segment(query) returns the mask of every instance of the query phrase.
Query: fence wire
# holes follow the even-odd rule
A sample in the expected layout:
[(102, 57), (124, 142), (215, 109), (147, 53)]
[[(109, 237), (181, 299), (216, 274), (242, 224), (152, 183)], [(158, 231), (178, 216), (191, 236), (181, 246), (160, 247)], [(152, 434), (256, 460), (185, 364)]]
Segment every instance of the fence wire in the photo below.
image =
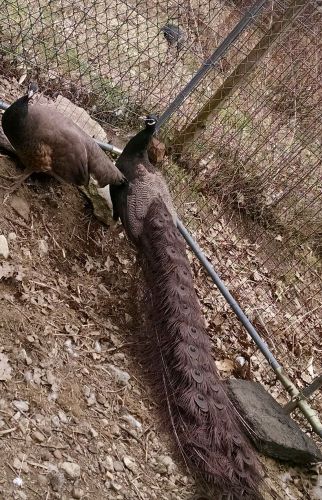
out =
[[(211, 67), (202, 81), (189, 95), (160, 131), (160, 138), (166, 143), (167, 154), (161, 165), (170, 183), (179, 213), (221, 276), (295, 383), (301, 388), (322, 372), (321, 258), (322, 252), (322, 152), (321, 143), (322, 121), (321, 57), (322, 7), (314, 0), (268, 0), (260, 14), (232, 45), (219, 62)], [(9, 101), (13, 79), (36, 78), (45, 94), (52, 97), (63, 96), (86, 109), (108, 132), (112, 129), (125, 136), (139, 126), (137, 116), (147, 112), (163, 113), (204, 62), (227, 36), (253, 3), (249, 1), (190, 0), (185, 2), (166, 0), (139, 1), (103, 0), (0, 0), (0, 85)], [(226, 359), (244, 358), (246, 369), (234, 364), (233, 373), (238, 377), (250, 378), (262, 382), (279, 401), (285, 401), (285, 395), (275, 383), (273, 374), (219, 294), (192, 260), (196, 271), (200, 297), (215, 345), (217, 356)], [(315, 392), (314, 406), (322, 415), (322, 398)]]

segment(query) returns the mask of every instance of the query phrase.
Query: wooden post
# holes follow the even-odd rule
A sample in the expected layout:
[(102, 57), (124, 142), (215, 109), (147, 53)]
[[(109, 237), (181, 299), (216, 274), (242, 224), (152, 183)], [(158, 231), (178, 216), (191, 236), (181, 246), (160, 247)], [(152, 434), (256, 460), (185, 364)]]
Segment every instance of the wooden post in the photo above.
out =
[(175, 154), (180, 154), (186, 144), (196, 139), (205, 127), (207, 121), (211, 119), (222, 103), (228, 98), (247, 75), (251, 72), (289, 23), (293, 21), (300, 12), (307, 4), (307, 0), (293, 0), (290, 6), (279, 19), (275, 20), (268, 31), (246, 57), (242, 60), (231, 74), (226, 79), (215, 93), (202, 108), (192, 122), (177, 134), (173, 139), (170, 146)]

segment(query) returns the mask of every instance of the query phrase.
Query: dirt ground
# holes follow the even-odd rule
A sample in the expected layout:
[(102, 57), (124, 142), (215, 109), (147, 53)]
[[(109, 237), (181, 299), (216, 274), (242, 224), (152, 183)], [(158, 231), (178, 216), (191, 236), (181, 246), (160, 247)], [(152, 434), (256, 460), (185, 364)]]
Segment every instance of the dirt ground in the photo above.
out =
[[(0, 262), (0, 374), (1, 378), (0, 421), (0, 498), (35, 499), (68, 498), (104, 499), (189, 499), (197, 489), (192, 475), (185, 469), (176, 454), (171, 436), (158, 420), (158, 394), (152, 394), (144, 381), (144, 367), (139, 366), (132, 354), (131, 345), (136, 343), (136, 331), (141, 319), (132, 317), (138, 270), (134, 251), (126, 241), (121, 227), (104, 227), (95, 220), (86, 199), (75, 189), (38, 176), (22, 187), (16, 195), (0, 203), (0, 227), (9, 244), (9, 258)], [(282, 487), (286, 498), (322, 498), (312, 495), (313, 475), (266, 459), (267, 481), (277, 492)], [(0, 157), (1, 172), (15, 173), (14, 162), (5, 157)]]
[[(0, 261), (0, 450), (0, 499), (31, 499), (153, 499), (178, 500), (191, 499), (201, 489), (178, 455), (168, 424), (160, 420), (158, 408), (159, 396), (152, 391), (146, 379), (144, 361), (135, 355), (140, 349), (140, 333), (144, 322), (137, 303), (140, 274), (134, 250), (127, 241), (121, 226), (103, 225), (97, 221), (87, 200), (76, 188), (62, 185), (44, 176), (34, 176), (8, 199), (0, 190), (0, 233), (8, 241), (9, 257)], [(214, 352), (219, 370), (224, 378), (235, 375), (235, 356), (240, 355), (252, 357), (252, 378), (269, 386), (271, 380), (261, 358), (250, 345), (244, 333), (236, 330), (236, 323), (216, 290), (205, 283), (205, 277), (195, 259), (190, 254), (197, 290), (214, 344)], [(322, 482), (317, 469), (305, 470), (262, 458), (266, 473), (265, 481), (271, 492), (267, 498), (276, 498), (281, 491), (286, 499), (322, 499)], [(200, 242), (216, 265), (225, 262), (225, 268), (219, 270), (226, 280), (225, 269), (229, 269), (230, 281), (240, 279), (241, 254), (247, 255), (248, 262), (255, 262), (251, 243), (243, 240), (234, 246), (234, 227), (218, 219), (210, 230), (212, 243), (200, 234)], [(270, 285), (258, 262), (258, 273), (249, 284), (249, 301), (269, 303)], [(4, 155), (0, 156), (0, 172), (11, 175), (17, 172), (16, 163)], [(2, 82), (4, 98), (9, 101), (17, 95), (18, 89), (13, 91), (12, 82)], [(189, 204), (189, 218), (198, 227), (201, 215), (194, 205)], [(221, 236), (224, 242), (231, 238), (232, 247), (220, 246)], [(121, 146), (120, 139), (113, 137), (113, 142)]]

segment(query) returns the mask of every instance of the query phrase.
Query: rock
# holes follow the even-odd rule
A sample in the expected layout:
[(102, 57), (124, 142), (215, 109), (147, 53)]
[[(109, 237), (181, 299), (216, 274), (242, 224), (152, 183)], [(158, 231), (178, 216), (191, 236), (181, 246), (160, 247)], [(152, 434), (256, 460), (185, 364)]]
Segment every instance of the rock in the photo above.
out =
[(122, 486), (114, 481), (111, 481), (111, 488), (115, 490), (117, 492), (119, 492), (122, 488)]
[(54, 469), (49, 472), (48, 476), (50, 485), (54, 491), (59, 492), (63, 487), (65, 481), (64, 474), (58, 470)]
[(38, 241), (38, 247), (39, 253), (42, 257), (43, 256), (47, 255), (49, 250), (48, 245), (46, 241), (47, 240), (42, 239)]
[(60, 467), (65, 472), (67, 476), (73, 479), (80, 477), (80, 471), (81, 473), (80, 467), (77, 463), (71, 462), (63, 462)]
[(128, 384), (131, 377), (130, 376), (127, 372), (121, 370), (117, 367), (113, 365), (109, 364), (108, 363), (107, 368), (108, 370), (120, 384), (124, 385), (124, 386)]
[(61, 422), (58, 416), (57, 415), (53, 415), (51, 419), (51, 422), (54, 428), (59, 428), (61, 424)]
[(29, 410), (29, 404), (27, 401), (19, 400), (14, 400), (12, 404), (18, 411), (23, 412), (28, 412)]
[(17, 214), (21, 217), (27, 222), (29, 220), (30, 212), (30, 208), (26, 200), (16, 195), (12, 195), (10, 199), (10, 205)]
[(41, 460), (43, 461), (50, 462), (52, 458), (52, 456), (49, 450), (45, 448), (43, 448), (40, 453)]
[(37, 476), (38, 482), (42, 487), (46, 487), (48, 484), (48, 476), (43, 474), (40, 474), (40, 472)]
[(6, 381), (11, 379), (11, 373), (12, 369), (10, 365), (9, 364), (9, 360), (7, 356), (4, 353), (0, 352), (0, 381)]
[(26, 473), (30, 472), (29, 471), (29, 468), (27, 463), (25, 461), (25, 456), (23, 460), (22, 460), (17, 457), (15, 457), (13, 461), (13, 466), (18, 472), (22, 471)]
[(66, 414), (61, 410), (58, 411), (58, 416), (61, 422), (65, 424), (68, 424), (68, 418)]
[(114, 471), (113, 461), (112, 457), (107, 455), (102, 463), (103, 466), (107, 471), (112, 472)]
[(35, 441), (40, 443), (44, 441), (45, 440), (45, 436), (40, 432), (38, 431), (34, 431), (31, 435), (31, 436)]
[(54, 457), (58, 460), (61, 460), (62, 459), (62, 455), (60, 451), (57, 449), (55, 449), (53, 453)]
[(13, 479), (13, 483), (15, 486), (22, 487), (23, 485), (23, 481), (21, 477), (18, 476)]
[(8, 245), (7, 240), (4, 235), (0, 235), (0, 258), (3, 257), (1, 258), (7, 259), (9, 256), (9, 249)]
[(109, 226), (112, 221), (112, 213), (111, 211), (112, 207), (111, 200), (109, 192), (109, 187), (108, 185), (103, 188), (98, 188), (95, 183), (93, 179), (90, 178), (89, 185), (86, 187), (82, 186), (79, 188), (91, 202), (93, 206), (93, 211), (95, 216), (98, 220), (104, 224)]
[(134, 473), (135, 472), (137, 468), (135, 463), (132, 457), (126, 456), (123, 457), (123, 462), (126, 468), (132, 472)]
[(16, 233), (12, 232), (11, 231), (8, 235), (8, 240), (11, 241), (15, 241), (17, 237)]
[(316, 462), (322, 461), (322, 456), (320, 451), (315, 444), (300, 428), (296, 422), (292, 419), (269, 393), (259, 383), (250, 381), (230, 379), (227, 385), (231, 398), (241, 416), (248, 425), (244, 428), (253, 429), (249, 436), (254, 442), (260, 452), (279, 459), (301, 464)]
[(118, 461), (114, 461), (113, 463), (115, 472), (122, 472), (124, 471), (124, 467), (122, 463), (123, 462)]
[(127, 414), (122, 416), (122, 419), (132, 426), (135, 429), (139, 431), (143, 430), (142, 429), (142, 424), (131, 415), (129, 414)]
[(72, 491), (72, 497), (76, 499), (80, 499), (84, 496), (84, 492), (81, 488), (75, 487), (74, 487)]
[(106, 399), (104, 395), (100, 393), (98, 393), (96, 398), (98, 403), (102, 405), (105, 405), (106, 401)]
[(160, 474), (171, 474), (176, 471), (176, 466), (171, 457), (169, 456), (161, 455), (156, 459), (157, 463), (157, 469)]
[(112, 435), (116, 436), (120, 436), (121, 432), (121, 431), (120, 427), (116, 424), (112, 424), (111, 428), (110, 426), (110, 431)]

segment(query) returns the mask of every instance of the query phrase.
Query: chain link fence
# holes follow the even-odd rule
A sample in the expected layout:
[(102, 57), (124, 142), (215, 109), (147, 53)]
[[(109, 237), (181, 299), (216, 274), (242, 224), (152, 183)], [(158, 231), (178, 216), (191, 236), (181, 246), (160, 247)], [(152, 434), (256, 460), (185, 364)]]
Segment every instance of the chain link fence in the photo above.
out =
[[(159, 136), (166, 146), (167, 153), (161, 166), (169, 181), (179, 213), (229, 288), (296, 385), (301, 389), (322, 371), (321, 266), (322, 244), (322, 158), (321, 139), (322, 7), (318, 0), (266, 0), (263, 7), (215, 63), (209, 65), (202, 80), (194, 87), (161, 128)], [(101, 0), (0, 0), (0, 72), (7, 79), (36, 78), (45, 94), (54, 97), (63, 95), (84, 108), (107, 129), (124, 136), (138, 128), (138, 116), (150, 111), (162, 115), (213, 52), (228, 36), (252, 5), (251, 1), (190, 0), (183, 2), (168, 0), (139, 1)], [(222, 371), (262, 382), (281, 403), (287, 401), (272, 372), (213, 285), (191, 259), (196, 272), (199, 294), (215, 345), (217, 358), (233, 361), (222, 365)], [(315, 392), (312, 405), (322, 414), (322, 398)]]

